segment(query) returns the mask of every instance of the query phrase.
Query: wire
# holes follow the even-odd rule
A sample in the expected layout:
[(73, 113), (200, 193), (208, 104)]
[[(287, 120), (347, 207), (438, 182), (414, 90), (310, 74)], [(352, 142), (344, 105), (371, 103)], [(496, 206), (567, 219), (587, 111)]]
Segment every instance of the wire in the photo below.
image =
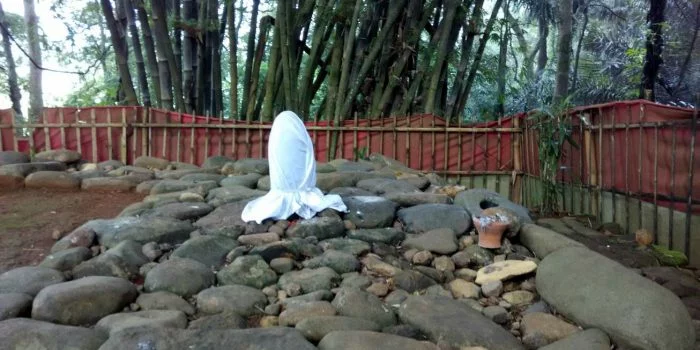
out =
[(83, 76), (89, 73), (91, 69), (97, 66), (97, 65), (106, 55), (108, 50), (103, 50), (103, 51), (99, 58), (97, 58), (93, 64), (88, 67), (86, 71), (68, 71), (49, 68), (43, 67), (36, 63), (36, 62), (25, 50), (17, 41), (11, 33), (4, 23), (0, 22), (0, 28), (6, 32), (10, 39), (19, 49), (30, 61), (32, 65), (41, 70), (69, 74), (74, 74), (78, 75)]

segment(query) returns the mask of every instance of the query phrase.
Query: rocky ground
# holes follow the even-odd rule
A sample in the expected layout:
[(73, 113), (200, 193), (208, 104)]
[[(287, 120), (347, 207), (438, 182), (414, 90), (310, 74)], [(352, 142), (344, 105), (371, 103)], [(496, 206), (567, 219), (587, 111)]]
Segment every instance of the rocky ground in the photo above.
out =
[[(362, 162), (337, 161), (318, 165), (317, 186), (325, 192), (341, 194), (349, 212), (324, 211), (311, 220), (290, 219), (259, 224), (242, 222), (239, 216), (246, 203), (269, 190), (268, 166), (266, 160), (212, 157), (201, 167), (141, 156), (132, 167), (113, 161), (96, 164), (81, 164), (78, 155), (65, 150), (36, 155), (42, 162), (28, 163), (17, 154), (0, 153), (0, 164), (15, 156), (14, 164), (0, 165), (0, 185), (31, 188), (55, 187), (99, 191), (133, 191), (147, 195), (143, 201), (129, 206), (116, 218), (88, 221), (55, 243), (49, 256), (38, 265), (16, 268), (0, 275), (0, 349), (415, 349), (611, 349), (698, 349), (695, 336), (700, 334), (700, 282), (692, 270), (660, 266), (620, 264), (577, 238), (577, 231), (557, 233), (556, 222), (533, 222), (527, 210), (488, 190), (472, 189), (453, 194), (435, 175), (417, 173), (379, 155)], [(504, 208), (513, 215), (501, 249), (482, 249), (471, 220), (488, 208)]]

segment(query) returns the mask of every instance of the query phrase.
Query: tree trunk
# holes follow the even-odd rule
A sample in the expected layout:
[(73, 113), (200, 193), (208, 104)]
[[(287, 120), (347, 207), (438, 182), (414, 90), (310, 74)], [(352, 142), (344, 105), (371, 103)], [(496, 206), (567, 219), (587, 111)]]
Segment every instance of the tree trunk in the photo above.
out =
[(558, 54), (556, 78), (553, 99), (553, 104), (557, 104), (565, 100), (568, 94), (571, 49), (573, 16), (573, 0), (562, 0), (559, 4), (559, 38), (557, 48)]
[(153, 13), (152, 17), (157, 48), (159, 53), (163, 53), (168, 65), (168, 69), (174, 92), (174, 98), (177, 111), (184, 112), (184, 103), (182, 91), (182, 79), (181, 73), (174, 55), (170, 39), (168, 35), (167, 20), (165, 12), (165, 0), (153, 0), (151, 4)]
[[(254, 58), (254, 62), (251, 75), (252, 77), (251, 82), (249, 103), (246, 109), (246, 115), (251, 115), (251, 119), (256, 116), (256, 108), (258, 92), (258, 88), (260, 77), (260, 67), (261, 67), (269, 30), (272, 22), (272, 17), (267, 16), (262, 19), (259, 33), (259, 37)], [(268, 119), (263, 121), (269, 121)], [(262, 97), (263, 93), (260, 94)]]
[(221, 37), (219, 33), (218, 18), (218, 0), (210, 0), (208, 29), (210, 29), (208, 32), (209, 39), (211, 43), (211, 82), (210, 86), (211, 110), (211, 115), (218, 117), (221, 117), (223, 112), (223, 100), (221, 66)]
[[(127, 0), (133, 2), (132, 5), (136, 7), (137, 14), (143, 37), (144, 47), (148, 64), (148, 71), (155, 98), (155, 106), (162, 108), (164, 107), (161, 100), (161, 87), (160, 76), (153, 38), (152, 31), (149, 22), (147, 13), (144, 5), (143, 0)], [(172, 104), (172, 103), (166, 108), (170, 109)]]
[(173, 18), (173, 24), (174, 22), (172, 33), (173, 31), (173, 50), (177, 64), (177, 67), (182, 67), (182, 32), (181, 25), (182, 21), (181, 16), (181, 0), (172, 0), (170, 8)]
[(640, 98), (648, 99), (655, 102), (655, 85), (660, 67), (663, 62), (662, 56), (663, 42), (662, 28), (665, 16), (666, 0), (650, 0), (650, 5), (647, 17), (647, 21), (649, 28), (648, 34), (646, 40), (646, 51), (642, 75)]
[(436, 111), (436, 103), (438, 91), (438, 86), (450, 51), (452, 51), (449, 47), (449, 35), (452, 30), (454, 19), (457, 12), (458, 0), (445, 0), (445, 9), (443, 19), (437, 29), (436, 35), (433, 39), (437, 41), (436, 50), (436, 58), (430, 75), (428, 79), (428, 89), (425, 100), (425, 114), (432, 114), (436, 112), (440, 114), (445, 111)]
[[(113, 9), (110, 0), (100, 0), (103, 13), (106, 20), (106, 23), (111, 35), (111, 39), (114, 50), (120, 76), (121, 84), (121, 90), (123, 93), (126, 104), (134, 106), (139, 104), (137, 98), (133, 85), (132, 79), (129, 70), (127, 58), (127, 51), (126, 42), (120, 40), (119, 30), (113, 13)], [(33, 0), (27, 0), (31, 2)]]
[[(273, 43), (270, 51), (267, 75), (265, 79), (265, 96), (263, 101), (263, 105), (260, 116), (261, 120), (268, 121), (272, 120), (274, 103), (276, 98), (276, 89), (279, 85), (275, 84), (278, 80), (276, 79), (278, 62), (279, 62), (280, 40), (279, 30), (278, 26), (275, 26), (273, 36)], [(250, 121), (253, 115), (246, 114), (246, 120)]]
[(8, 82), (9, 90), (9, 96), (12, 103), (12, 108), (15, 112), (15, 121), (22, 120), (21, 97), (21, 93), (19, 87), (16, 67), (11, 48), (12, 46), (10, 40), (9, 25), (6, 19), (2, 5), (0, 2), (0, 23), (2, 23), (2, 30), (3, 48), (7, 65)]
[[(192, 113), (194, 109), (194, 72), (193, 59), (196, 52), (196, 38), (193, 30), (186, 30), (182, 46), (182, 60), (183, 88), (185, 107), (186, 113)], [(183, 4), (182, 13), (185, 23), (191, 23), (196, 19), (195, 0), (183, 0)]]
[(30, 121), (34, 122), (38, 121), (43, 107), (42, 70), (42, 54), (40, 46), (40, 39), (38, 33), (38, 19), (35, 12), (34, 0), (24, 0), (24, 17), (27, 33), (27, 38), (29, 45), (29, 53), (32, 63), (30, 67), (29, 92), (29, 103), (28, 116)]
[[(504, 21), (502, 27), (500, 38), (499, 55), (497, 78), (497, 98), (496, 115), (502, 118), (505, 114), (505, 102), (506, 94), (505, 96), (506, 78), (506, 63), (510, 29), (509, 28), (508, 21)], [(504, 6), (504, 12), (507, 12), (507, 7), (510, 6), (506, 3)]]
[(230, 88), (229, 92), (230, 118), (234, 120), (238, 119), (237, 116), (239, 112), (238, 105), (238, 87), (237, 56), (238, 32), (235, 21), (235, 17), (236, 13), (234, 0), (227, 0), (227, 4), (229, 7), (226, 20), (227, 20), (229, 40), (228, 42), (229, 46), (229, 72)]
[(260, 0), (253, 0), (251, 15), (250, 28), (248, 36), (245, 67), (243, 83), (243, 97), (241, 115), (245, 115), (249, 99), (254, 98), (250, 96), (250, 91), (251, 73), (254, 56), (255, 42), (255, 37), (257, 29), (257, 19)]
[(580, 55), (582, 48), (582, 46), (589, 19), (588, 14), (588, 4), (585, 4), (583, 10), (582, 9), (584, 19), (581, 26), (581, 30), (575, 54), (573, 74), (572, 84), (571, 91), (575, 93), (577, 87), (578, 77), (578, 72)]
[(124, 9), (128, 24), (132, 43), (136, 66), (139, 85), (142, 97), (143, 105), (147, 107), (151, 107), (151, 101), (146, 72), (142, 50), (134, 14), (134, 8), (132, 0), (120, 0)]
[[(356, 0), (349, 29), (347, 29), (347, 22), (343, 27), (345, 28), (344, 39), (344, 46), (342, 55), (342, 59), (340, 77), (338, 89), (338, 96), (344, 96), (347, 89), (351, 63), (350, 57), (352, 53), (357, 25), (359, 21), (359, 15), (362, 8), (362, 0)], [(336, 123), (340, 120), (342, 111), (342, 98), (336, 101), (334, 113), (336, 118)]]
[(537, 52), (538, 55), (537, 60), (536, 76), (539, 78), (543, 72), (546, 66), (548, 60), (547, 51), (547, 41), (549, 33), (549, 25), (547, 21), (546, 11), (542, 8), (538, 17), (538, 30), (539, 36), (537, 46), (538, 47)]

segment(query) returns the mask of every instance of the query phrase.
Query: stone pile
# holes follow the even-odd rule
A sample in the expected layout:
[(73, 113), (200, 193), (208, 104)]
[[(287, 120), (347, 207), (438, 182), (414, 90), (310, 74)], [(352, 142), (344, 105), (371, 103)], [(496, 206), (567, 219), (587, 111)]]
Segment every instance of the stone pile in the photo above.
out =
[[(435, 176), (419, 173), (378, 155), (360, 162), (338, 161), (318, 165), (318, 187), (327, 193), (341, 194), (349, 212), (324, 211), (310, 220), (271, 220), (260, 224), (243, 222), (240, 215), (247, 202), (264, 194), (270, 185), (266, 160), (211, 157), (201, 168), (142, 156), (132, 167), (113, 162), (77, 166), (83, 170), (65, 171), (76, 159), (56, 155), (46, 158), (57, 173), (24, 171), (30, 166), (0, 165), (0, 178), (12, 175), (30, 188), (42, 176), (44, 184), (77, 181), (83, 190), (132, 190), (147, 194), (143, 201), (129, 206), (117, 218), (89, 221), (57, 241), (48, 257), (39, 265), (14, 269), (0, 275), (0, 348), (87, 349), (220, 349), (243, 348), (270, 349), (610, 349), (611, 344), (630, 349), (695, 349), (699, 309), (697, 276), (680, 272), (673, 278), (662, 268), (634, 271), (594, 252), (574, 240), (532, 223), (531, 213), (496, 193), (481, 189), (464, 190), (451, 197), (440, 190), (444, 184)], [(471, 217), (505, 207), (513, 216), (500, 249), (480, 248)], [(13, 166), (23, 171), (10, 173)]]

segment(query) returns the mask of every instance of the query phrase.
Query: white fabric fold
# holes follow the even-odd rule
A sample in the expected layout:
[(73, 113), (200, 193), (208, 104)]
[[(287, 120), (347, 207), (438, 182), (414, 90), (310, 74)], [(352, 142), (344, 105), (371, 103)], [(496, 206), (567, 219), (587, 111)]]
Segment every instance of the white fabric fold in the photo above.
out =
[(246, 222), (254, 221), (260, 223), (266, 219), (285, 220), (295, 213), (301, 218), (308, 219), (324, 209), (329, 208), (346, 213), (347, 209), (339, 195), (325, 195), (316, 187), (316, 164), (312, 141), (301, 119), (294, 113), (290, 111), (284, 111), (277, 116), (273, 122), (268, 145), (268, 154), (271, 189), (267, 194), (248, 203), (242, 213), (242, 219)]

